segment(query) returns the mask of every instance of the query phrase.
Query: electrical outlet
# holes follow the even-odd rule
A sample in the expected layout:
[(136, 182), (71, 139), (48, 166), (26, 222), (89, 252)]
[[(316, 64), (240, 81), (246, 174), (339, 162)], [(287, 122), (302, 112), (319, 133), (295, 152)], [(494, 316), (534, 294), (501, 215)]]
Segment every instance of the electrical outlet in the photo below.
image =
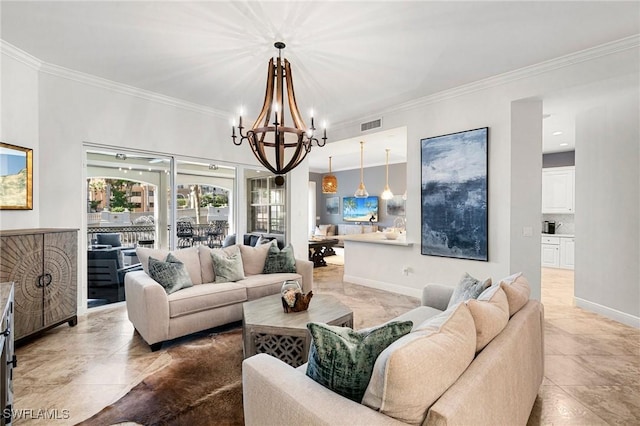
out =
[(403, 275), (408, 276), (411, 271), (411, 268), (408, 266), (404, 266), (402, 271)]

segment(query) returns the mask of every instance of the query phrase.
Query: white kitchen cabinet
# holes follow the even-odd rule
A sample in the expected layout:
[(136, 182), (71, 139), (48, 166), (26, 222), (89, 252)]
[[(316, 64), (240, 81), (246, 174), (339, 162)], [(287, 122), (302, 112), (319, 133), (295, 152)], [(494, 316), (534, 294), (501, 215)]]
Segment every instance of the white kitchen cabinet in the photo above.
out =
[(541, 263), (543, 267), (553, 267), (558, 268), (560, 265), (560, 240), (558, 237), (554, 237), (542, 236), (541, 253)]
[(573, 237), (564, 237), (560, 239), (560, 268), (570, 269), (574, 269), (574, 265), (575, 263), (574, 259), (575, 247), (575, 241)]
[(575, 167), (557, 167), (555, 168), (546, 168), (542, 170), (542, 213), (574, 213), (575, 209), (574, 191), (575, 181)]

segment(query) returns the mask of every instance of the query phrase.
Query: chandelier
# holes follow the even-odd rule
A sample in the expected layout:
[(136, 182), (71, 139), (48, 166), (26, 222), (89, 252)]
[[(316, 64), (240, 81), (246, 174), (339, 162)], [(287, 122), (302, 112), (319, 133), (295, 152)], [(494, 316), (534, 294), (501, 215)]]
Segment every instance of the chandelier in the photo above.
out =
[[(239, 147), (245, 139), (249, 144), (256, 158), (263, 166), (276, 175), (275, 183), (281, 186), (284, 182), (284, 175), (299, 165), (310, 151), (313, 143), (321, 147), (326, 144), (326, 127), (320, 142), (314, 135), (316, 129), (314, 125), (314, 116), (310, 118), (311, 126), (307, 128), (302, 118), (296, 103), (293, 85), (293, 80), (289, 60), (281, 58), (281, 51), (286, 45), (282, 42), (277, 42), (273, 45), (278, 49), (278, 56), (275, 65), (272, 57), (269, 62), (266, 90), (263, 106), (260, 113), (250, 129), (244, 132), (242, 114), (239, 118), (238, 129), (241, 140), (237, 141), (235, 123), (232, 129), (232, 135), (233, 143)], [(288, 110), (293, 126), (288, 126), (285, 122), (285, 106), (284, 91), (286, 85)]]
[(332, 174), (331, 169), (331, 161), (332, 157), (330, 155), (329, 160), (329, 174), (323, 176), (322, 181), (322, 192), (325, 194), (333, 194), (337, 193), (338, 185), (336, 176)]

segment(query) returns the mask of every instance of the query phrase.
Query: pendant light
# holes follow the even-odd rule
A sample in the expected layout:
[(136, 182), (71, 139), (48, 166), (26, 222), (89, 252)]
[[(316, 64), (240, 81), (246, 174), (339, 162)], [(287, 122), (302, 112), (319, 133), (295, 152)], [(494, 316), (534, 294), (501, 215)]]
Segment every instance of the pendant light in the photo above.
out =
[(389, 172), (388, 164), (389, 160), (389, 153), (390, 149), (386, 149), (386, 185), (385, 185), (383, 193), (381, 194), (381, 198), (385, 200), (388, 200), (393, 198), (393, 194), (391, 190), (390, 189), (388, 182)]
[(322, 177), (322, 193), (327, 194), (333, 194), (337, 193), (338, 184), (336, 176), (332, 174), (331, 169), (331, 161), (332, 157), (330, 155), (329, 160), (329, 174)]
[(361, 178), (359, 186), (354, 195), (357, 198), (365, 198), (369, 196), (369, 195), (365, 187), (363, 179), (363, 147), (364, 143), (362, 140), (360, 143), (361, 147), (360, 152), (361, 150), (360, 161), (360, 178)]

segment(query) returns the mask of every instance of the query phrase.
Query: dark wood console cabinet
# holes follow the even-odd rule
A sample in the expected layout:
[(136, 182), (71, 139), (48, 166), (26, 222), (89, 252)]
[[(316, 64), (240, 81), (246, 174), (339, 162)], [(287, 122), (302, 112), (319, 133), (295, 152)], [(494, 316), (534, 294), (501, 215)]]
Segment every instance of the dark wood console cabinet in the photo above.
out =
[(15, 304), (15, 340), (18, 341), (39, 332), (66, 322), (71, 326), (77, 325), (77, 267), (78, 233), (76, 229), (24, 229), (0, 231), (0, 281), (15, 282)]

